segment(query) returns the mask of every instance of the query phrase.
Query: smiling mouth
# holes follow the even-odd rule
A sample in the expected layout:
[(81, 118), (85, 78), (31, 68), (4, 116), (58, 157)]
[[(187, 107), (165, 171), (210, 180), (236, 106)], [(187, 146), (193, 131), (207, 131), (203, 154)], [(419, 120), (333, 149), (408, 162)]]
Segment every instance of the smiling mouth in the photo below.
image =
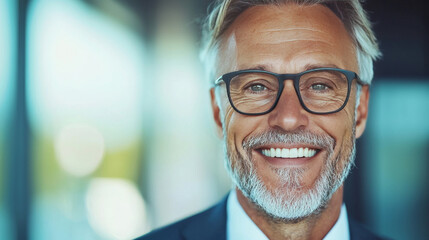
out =
[(317, 149), (305, 148), (271, 148), (269, 149), (260, 149), (262, 154), (263, 155), (268, 157), (279, 158), (304, 158), (313, 157), (318, 151)]

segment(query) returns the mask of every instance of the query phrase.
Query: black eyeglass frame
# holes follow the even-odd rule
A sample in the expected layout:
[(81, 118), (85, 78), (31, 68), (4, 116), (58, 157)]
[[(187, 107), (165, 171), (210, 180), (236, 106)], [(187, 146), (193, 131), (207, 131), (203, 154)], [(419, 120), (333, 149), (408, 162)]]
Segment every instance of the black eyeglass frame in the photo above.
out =
[[(337, 68), (315, 68), (302, 72), (294, 74), (279, 74), (267, 71), (254, 69), (242, 70), (227, 73), (221, 76), (215, 80), (214, 85), (215, 87), (220, 85), (222, 81), (225, 82), (229, 101), (234, 110), (241, 114), (246, 115), (263, 115), (268, 113), (272, 111), (277, 105), (281, 95), (284, 88), (284, 80), (293, 80), (294, 89), (298, 97), (300, 103), (303, 108), (309, 113), (322, 115), (335, 113), (341, 111), (345, 107), (348, 102), (351, 90), (352, 83), (355, 78), (358, 84), (362, 85), (366, 85), (366, 83), (362, 82), (357, 73), (355, 72)], [(327, 71), (336, 71), (341, 73), (345, 75), (347, 79), (348, 83), (348, 88), (346, 98), (342, 106), (338, 109), (334, 111), (326, 112), (316, 112), (311, 110), (305, 106), (302, 99), (301, 94), (299, 90), (299, 80), (302, 75), (312, 72), (321, 71)], [(230, 83), (233, 78), (238, 75), (245, 73), (262, 73), (271, 75), (276, 77), (279, 83), (279, 90), (277, 94), (276, 99), (272, 107), (265, 111), (260, 113), (249, 113), (243, 112), (237, 109), (234, 105), (230, 95)]]

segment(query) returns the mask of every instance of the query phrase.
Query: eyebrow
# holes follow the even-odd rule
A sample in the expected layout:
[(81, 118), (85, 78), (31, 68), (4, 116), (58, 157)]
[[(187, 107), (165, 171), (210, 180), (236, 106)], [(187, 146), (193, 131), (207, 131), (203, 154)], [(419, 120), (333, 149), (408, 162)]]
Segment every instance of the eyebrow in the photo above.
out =
[[(304, 67), (303, 71), (320, 68), (339, 68), (337, 65), (333, 64), (306, 64)], [(240, 70), (254, 70), (271, 71), (269, 70), (274, 68), (270, 65), (267, 65), (261, 64), (253, 67), (242, 69)]]
[(242, 70), (258, 70), (267, 71), (271, 71), (268, 69), (272, 69), (272, 67), (268, 65), (257, 65), (255, 66), (243, 69), (239, 69)]
[(333, 64), (306, 64), (304, 67), (304, 71), (305, 71), (318, 68), (340, 68), (337, 65)]

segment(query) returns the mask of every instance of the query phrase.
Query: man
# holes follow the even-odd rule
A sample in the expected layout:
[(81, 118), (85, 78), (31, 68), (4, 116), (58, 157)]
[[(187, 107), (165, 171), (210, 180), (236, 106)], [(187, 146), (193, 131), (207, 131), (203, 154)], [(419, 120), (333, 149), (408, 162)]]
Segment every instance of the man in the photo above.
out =
[(204, 58), (213, 82), (213, 87), (210, 92), (214, 119), (220, 135), (225, 139), (226, 167), (236, 187), (221, 203), (204, 212), (148, 234), (141, 239), (230, 239), (380, 239), (349, 219), (343, 201), (343, 183), (353, 163), (355, 154), (355, 139), (361, 136), (365, 128), (368, 113), (369, 85), (373, 76), (372, 63), (380, 54), (367, 17), (358, 0), (225, 0), (217, 2), (205, 25), (206, 50)]

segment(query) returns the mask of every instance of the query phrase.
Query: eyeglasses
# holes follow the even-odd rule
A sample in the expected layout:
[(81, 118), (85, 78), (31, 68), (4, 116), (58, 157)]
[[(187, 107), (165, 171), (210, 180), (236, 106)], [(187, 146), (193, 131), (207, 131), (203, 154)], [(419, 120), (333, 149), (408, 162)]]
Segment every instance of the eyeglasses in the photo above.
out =
[(215, 87), (225, 82), (229, 100), (234, 110), (242, 114), (249, 115), (261, 115), (271, 112), (276, 106), (284, 88), (284, 80), (293, 80), (295, 91), (299, 99), (301, 106), (307, 111), (314, 114), (328, 114), (340, 111), (344, 108), (348, 101), (353, 80), (356, 79), (359, 84), (364, 84), (356, 73), (351, 71), (334, 68), (317, 68), (295, 74), (278, 74), (261, 70), (244, 70), (227, 73), (218, 78), (215, 82)]

